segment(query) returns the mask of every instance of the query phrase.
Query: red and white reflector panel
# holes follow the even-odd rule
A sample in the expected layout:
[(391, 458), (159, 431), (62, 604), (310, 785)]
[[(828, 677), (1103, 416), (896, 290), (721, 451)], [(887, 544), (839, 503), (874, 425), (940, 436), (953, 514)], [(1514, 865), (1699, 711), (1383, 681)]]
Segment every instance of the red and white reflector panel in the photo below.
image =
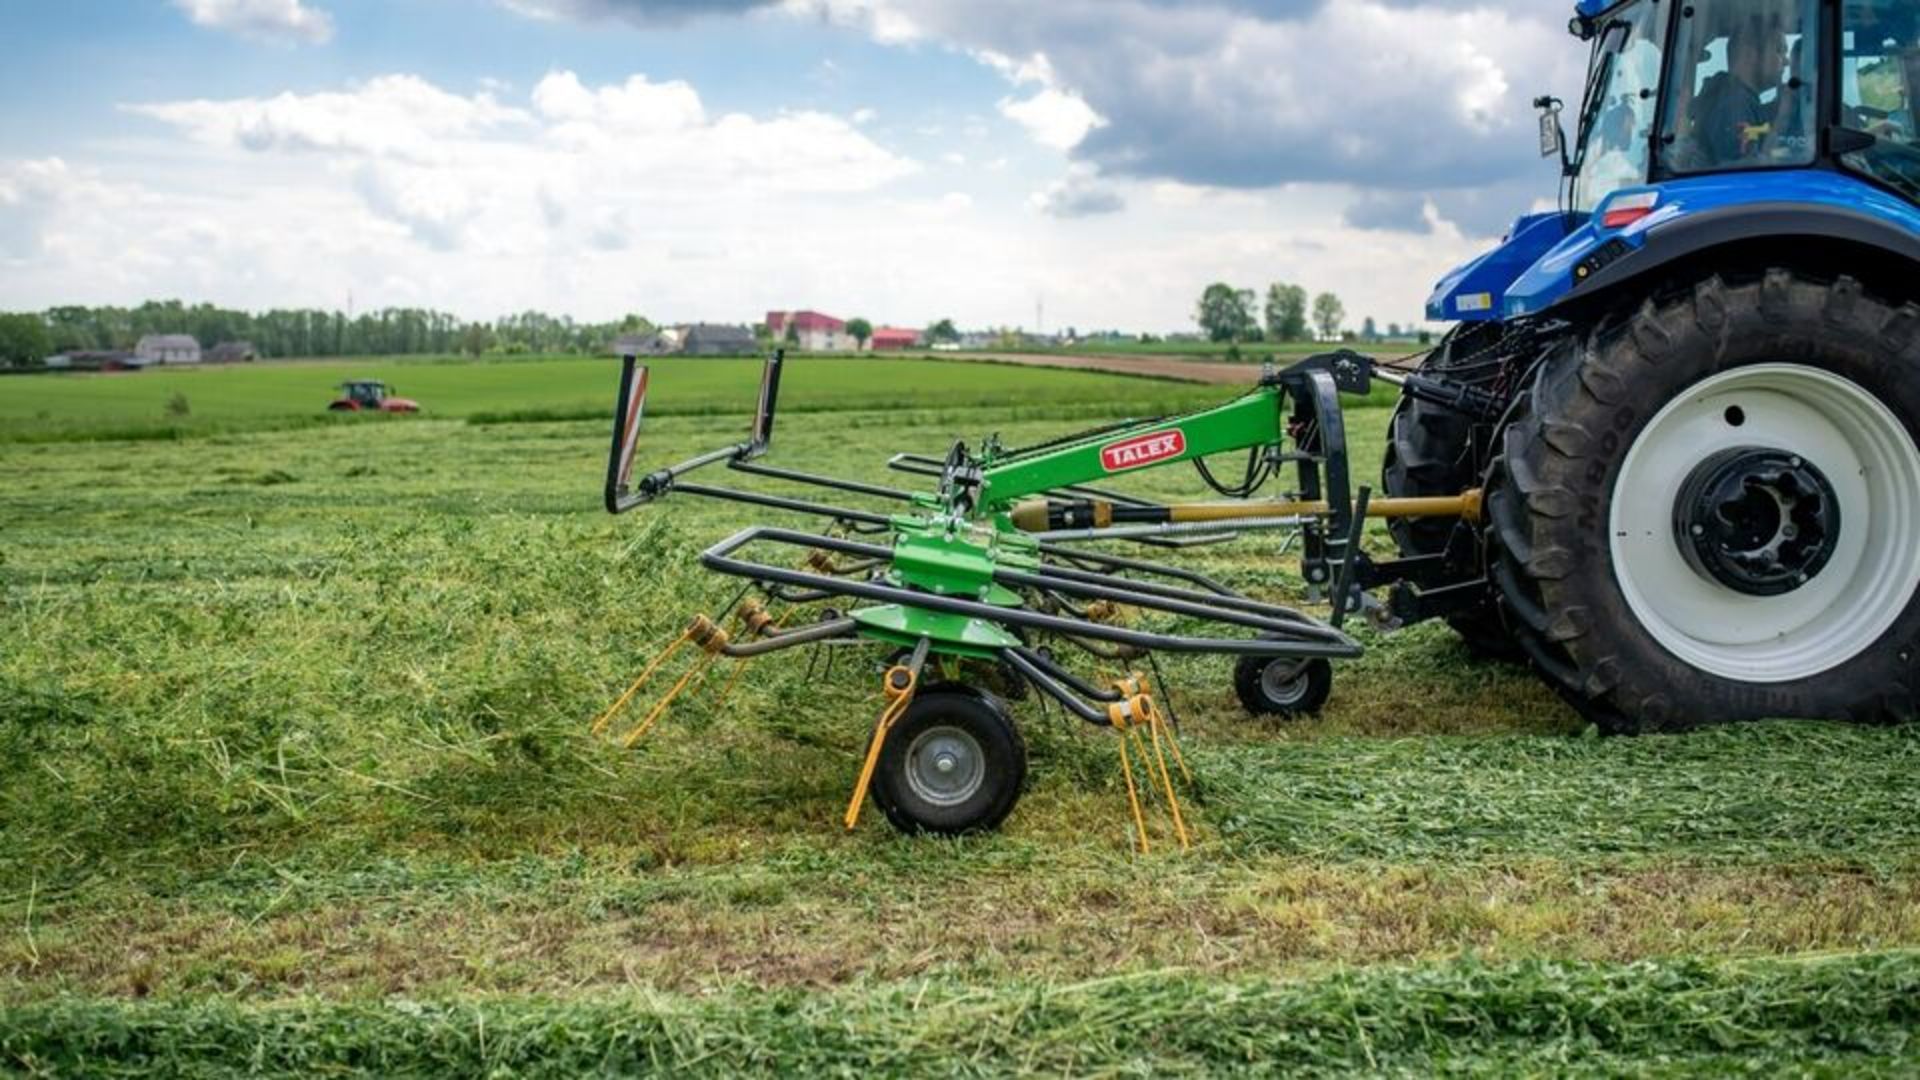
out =
[(624, 492), (630, 490), (633, 464), (649, 381), (649, 368), (638, 364), (626, 388), (627, 392), (622, 413), (623, 420), (617, 459), (617, 490)]
[(1650, 215), (1658, 203), (1659, 193), (1655, 191), (1641, 192), (1616, 196), (1607, 202), (1602, 213), (1602, 226), (1608, 229), (1619, 229), (1624, 228)]

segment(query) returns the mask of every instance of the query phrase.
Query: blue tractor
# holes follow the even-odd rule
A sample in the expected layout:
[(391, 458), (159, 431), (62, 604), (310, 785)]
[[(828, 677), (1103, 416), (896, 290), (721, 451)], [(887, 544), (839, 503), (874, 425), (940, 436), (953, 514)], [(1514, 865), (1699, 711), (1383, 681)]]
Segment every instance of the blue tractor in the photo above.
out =
[(1540, 98), (1542, 152), (1558, 159), (1564, 179), (1559, 208), (1519, 218), (1501, 246), (1445, 276), (1428, 303), (1429, 318), (1456, 324), (1425, 362), (1394, 417), (1384, 486), (1401, 497), (1485, 489), (1481, 523), (1414, 518), (1393, 524), (1402, 556), (1442, 562), (1449, 572), (1394, 595), (1400, 619), (1446, 618), (1477, 652), (1529, 661), (1562, 696), (1606, 731), (1648, 731), (1763, 717), (1914, 719), (1920, 699), (1920, 81), (1920, 0), (1580, 0), (1570, 29), (1592, 48), (1584, 98), (1568, 126), (1555, 99)]

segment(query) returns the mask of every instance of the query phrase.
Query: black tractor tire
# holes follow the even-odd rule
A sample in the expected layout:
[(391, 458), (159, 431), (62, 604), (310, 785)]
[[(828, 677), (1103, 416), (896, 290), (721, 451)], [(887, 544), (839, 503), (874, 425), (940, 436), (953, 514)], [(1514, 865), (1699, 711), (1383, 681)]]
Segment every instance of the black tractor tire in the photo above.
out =
[[(1382, 473), (1383, 491), (1390, 497), (1453, 496), (1479, 485), (1481, 478), (1472, 450), (1472, 420), (1466, 414), (1404, 395), (1392, 417)], [(1490, 598), (1485, 604), (1451, 616), (1446, 620), (1473, 654), (1482, 658), (1517, 663), (1526, 659)], [(1498, 348), (1503, 329), (1500, 323), (1463, 323), (1450, 330), (1419, 367), (1422, 374), (1444, 374), (1450, 369), (1482, 359)], [(1387, 526), (1403, 558), (1444, 554), (1461, 522), (1443, 518), (1390, 519)]]
[[(1861, 722), (1913, 720), (1920, 686), (1920, 589), (1892, 619), (1889, 628), (1822, 670), (1772, 682), (1731, 677), (1688, 660), (1664, 645), (1633, 607), (1614, 564), (1613, 498), (1628, 455), (1671, 403), (1678, 408), (1704, 379), (1736, 378), (1740, 368), (1786, 364), (1844, 379), (1879, 400), (1909, 437), (1920, 441), (1920, 305), (1891, 303), (1867, 293), (1851, 278), (1822, 283), (1776, 269), (1741, 281), (1712, 277), (1679, 287), (1599, 322), (1591, 333), (1570, 337), (1540, 365), (1513, 405), (1492, 466), (1487, 500), (1489, 560), (1498, 598), (1519, 642), (1551, 686), (1604, 732), (1625, 733), (1679, 730), (1706, 724), (1768, 718), (1850, 719)], [(1726, 424), (1741, 425), (1744, 411), (1727, 408)], [(1914, 589), (1914, 581), (1885, 581), (1887, 590)], [(1680, 545), (1678, 524), (1659, 539)], [(1853, 514), (1861, 527), (1876, 514)], [(1894, 591), (1887, 610), (1902, 602)]]
[(1028, 761), (1026, 747), (1009, 708), (1000, 697), (975, 687), (938, 683), (919, 692), (887, 736), (872, 782), (873, 800), (894, 827), (904, 833), (962, 834), (996, 829), (1011, 812), (1024, 787)]
[(1234, 671), (1234, 690), (1243, 707), (1252, 716), (1271, 716), (1286, 720), (1298, 719), (1318, 714), (1330, 697), (1333, 681), (1332, 665), (1325, 659), (1292, 659), (1246, 656), (1237, 661)]

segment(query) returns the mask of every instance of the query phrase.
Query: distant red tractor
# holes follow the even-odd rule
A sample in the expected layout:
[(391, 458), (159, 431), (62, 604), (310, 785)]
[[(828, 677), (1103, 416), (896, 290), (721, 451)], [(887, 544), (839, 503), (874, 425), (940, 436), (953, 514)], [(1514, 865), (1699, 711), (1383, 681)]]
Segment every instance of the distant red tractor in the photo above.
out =
[(328, 407), (329, 411), (350, 412), (414, 413), (420, 410), (419, 404), (414, 400), (390, 395), (390, 389), (383, 382), (371, 380), (348, 381), (340, 385), (342, 396), (331, 402)]

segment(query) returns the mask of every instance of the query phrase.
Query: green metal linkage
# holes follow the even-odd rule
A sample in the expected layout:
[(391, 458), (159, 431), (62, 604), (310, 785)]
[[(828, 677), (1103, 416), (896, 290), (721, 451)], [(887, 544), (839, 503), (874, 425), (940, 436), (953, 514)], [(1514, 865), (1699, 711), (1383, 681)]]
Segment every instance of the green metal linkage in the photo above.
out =
[(1054, 489), (1097, 482), (1103, 477), (1283, 441), (1286, 399), (1281, 389), (1263, 386), (1233, 402), (1174, 420), (1144, 423), (987, 468), (983, 472), (982, 508), (990, 512), (1003, 510), (1023, 498)]
[(966, 597), (1006, 606), (1018, 606), (1018, 596), (992, 582), (996, 566), (1031, 568), (1038, 563), (1037, 545), (1024, 535), (1001, 533), (989, 524), (959, 522), (951, 518), (927, 518), (903, 515), (891, 519), (896, 536), (890, 570), (897, 583), (941, 595)]
[(994, 624), (964, 616), (932, 612), (900, 605), (887, 605), (854, 612), (851, 617), (858, 623), (863, 636), (910, 649), (923, 637), (930, 639), (935, 652), (977, 659), (995, 660), (1002, 649), (1020, 645), (1018, 638)]

